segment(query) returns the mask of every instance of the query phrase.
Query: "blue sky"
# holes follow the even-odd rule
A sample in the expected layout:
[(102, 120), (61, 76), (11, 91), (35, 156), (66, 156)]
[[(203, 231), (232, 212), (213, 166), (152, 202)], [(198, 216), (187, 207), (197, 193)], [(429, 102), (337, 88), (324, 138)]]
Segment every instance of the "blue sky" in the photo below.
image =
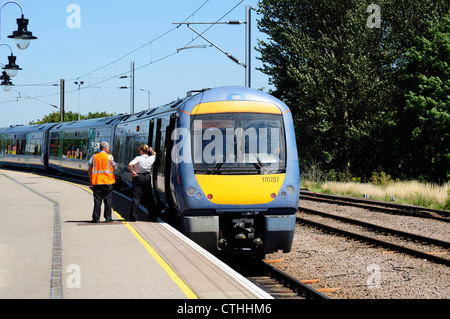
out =
[[(176, 54), (178, 48), (184, 47), (197, 36), (184, 25), (155, 40), (161, 35), (175, 28), (174, 22), (182, 22), (199, 9), (187, 22), (215, 22), (236, 6), (222, 21), (235, 20), (245, 21), (245, 6), (257, 7), (257, 0), (169, 0), (165, 1), (147, 0), (120, 1), (116, 0), (19, 0), (26, 18), (30, 20), (28, 28), (37, 37), (26, 50), (19, 50), (7, 36), (17, 29), (16, 19), (20, 17), (20, 8), (14, 4), (6, 4), (1, 13), (1, 43), (9, 44), (17, 58), (16, 63), (23, 69), (11, 80), (15, 85), (10, 92), (0, 91), (0, 127), (16, 124), (27, 124), (57, 110), (50, 105), (60, 105), (59, 87), (60, 79), (65, 79), (65, 111), (78, 112), (78, 91), (74, 81), (84, 81), (80, 91), (80, 113), (103, 111), (119, 113), (130, 113), (130, 90), (118, 88), (130, 85), (130, 78), (120, 79), (120, 75), (129, 75), (131, 61), (135, 62), (135, 112), (148, 108), (148, 93), (139, 89), (151, 90), (150, 101), (152, 108), (184, 96), (189, 90), (228, 85), (245, 85), (245, 69), (200, 38), (188, 45), (207, 45), (207, 47), (183, 50)], [(211, 41), (245, 63), (245, 24), (239, 25), (215, 25), (203, 35)], [(257, 44), (257, 39), (265, 39), (265, 35), (257, 31), (257, 13), (252, 10), (252, 88), (270, 88), (267, 76), (256, 70), (262, 63), (255, 58), (260, 54), (253, 49)], [(6, 64), (10, 51), (7, 46), (0, 46), (0, 63)], [(211, 25), (192, 25), (194, 29), (202, 32)], [(71, 3), (79, 7), (79, 15), (70, 8)]]

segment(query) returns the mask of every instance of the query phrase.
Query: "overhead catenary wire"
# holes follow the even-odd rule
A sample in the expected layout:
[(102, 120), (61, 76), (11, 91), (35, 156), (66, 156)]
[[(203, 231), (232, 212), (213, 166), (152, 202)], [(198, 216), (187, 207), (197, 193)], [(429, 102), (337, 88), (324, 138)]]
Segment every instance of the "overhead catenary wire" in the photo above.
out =
[[(211, 0), (206, 0), (203, 4), (179, 24), (175, 25), (174, 27), (158, 36), (148, 42), (125, 54), (111, 62), (104, 65), (80, 76), (65, 80), (68, 81), (78, 80), (84, 78), (109, 66), (114, 64), (149, 45), (169, 34), (179, 28), (184, 23), (187, 21), (206, 5)], [(85, 90), (85, 89), (94, 88), (100, 84), (120, 77), (129, 74), (129, 70), (125, 71), (125, 72), (108, 77), (94, 83), (81, 87), (80, 90)], [(135, 68), (136, 71), (165, 60), (181, 52), (181, 50), (179, 49), (171, 53), (157, 59), (144, 64)], [(203, 35), (238, 7), (245, 0), (241, 0), (234, 6), (200, 34)], [(58, 95), (61, 93), (52, 93), (35, 97), (32, 97), (16, 90), (16, 92), (24, 94), (29, 98), (32, 98), (49, 105), (55, 107), (53, 104), (45, 102), (39, 99)], [(35, 84), (31, 86), (42, 86), (55, 84), (59, 83), (59, 79), (58, 81)], [(185, 45), (181, 48), (185, 48), (188, 46), (200, 37), (200, 35), (198, 35)], [(66, 91), (65, 94), (77, 92), (79, 89), (76, 88), (71, 90)], [(0, 102), (1, 104), (10, 102)], [(18, 98), (16, 102), (19, 102)]]
[[(46, 104), (55, 108), (59, 108), (59, 107), (55, 105), (44, 101), (36, 97), (31, 96), (27, 94), (14, 89), (11, 89), (14, 91), (18, 93), (19, 95), (16, 99), (18, 100), (19, 98), (28, 99), (32, 99), (42, 103)], [(25, 95), (25, 97), (21, 97), (20, 94)], [(0, 102), (3, 103), (10, 103), (8, 102)]]
[[(216, 25), (224, 18), (238, 7), (245, 0), (242, 0), (238, 3), (226, 13), (223, 15), (199, 35), (190, 41), (185, 45), (181, 48), (184, 48), (188, 46), (200, 37), (214, 26)], [(135, 68), (135, 71), (164, 60), (178, 54), (181, 50), (179, 49), (174, 52), (160, 58), (154, 61), (150, 61), (150, 62)], [(130, 73), (130, 71), (127, 71), (120, 74), (92, 84), (87, 86), (81, 89), (86, 89), (99, 84), (113, 79), (124, 75)], [(178, 28), (191, 17), (200, 10), (202, 6), (206, 4), (206, 1), (203, 5), (187, 18), (183, 22), (178, 24), (172, 29), (168, 32), (172, 32), (173, 30)], [(77, 90), (72, 90), (75, 91)]]
[[(176, 26), (166, 31), (149, 41), (143, 44), (129, 52), (110, 62), (104, 65), (82, 75), (72, 78), (65, 80), (70, 81), (77, 80), (81, 78), (84, 78), (107, 67), (116, 63), (121, 60), (142, 49), (156, 41), (164, 37), (177, 29), (181, 24)], [(185, 19), (184, 18), (183, 23), (187, 21), (205, 6), (210, 0), (206, 0), (204, 3)], [(38, 85), (46, 85), (55, 83), (59, 83), (59, 80), (56, 81), (43, 83), (41, 84), (35, 84)]]
[[(111, 62), (105, 65), (76, 78), (83, 78), (87, 76), (111, 65), (119, 61), (140, 50), (158, 40), (169, 34), (177, 29), (180, 25), (178, 25), (156, 37), (150, 41), (142, 45)], [(190, 15), (185, 19), (182, 21), (185, 22), (188, 20), (204, 7), (210, 0), (206, 0), (203, 4)]]

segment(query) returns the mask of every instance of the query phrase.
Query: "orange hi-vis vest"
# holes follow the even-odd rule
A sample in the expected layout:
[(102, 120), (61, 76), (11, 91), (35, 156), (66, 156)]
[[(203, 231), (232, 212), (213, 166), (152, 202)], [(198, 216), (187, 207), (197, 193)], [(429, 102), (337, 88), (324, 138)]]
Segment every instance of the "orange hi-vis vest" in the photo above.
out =
[(115, 176), (113, 171), (114, 169), (112, 162), (113, 156), (101, 151), (93, 156), (92, 165), (92, 185), (113, 184), (115, 183)]

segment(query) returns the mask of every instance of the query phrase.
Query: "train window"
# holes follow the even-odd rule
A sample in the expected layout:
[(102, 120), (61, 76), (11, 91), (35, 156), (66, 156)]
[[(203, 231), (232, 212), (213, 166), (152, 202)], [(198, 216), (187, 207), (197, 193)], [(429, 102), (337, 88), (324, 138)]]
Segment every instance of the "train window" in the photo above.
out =
[(193, 116), (191, 132), (192, 157), (195, 173), (206, 174), (263, 174), (285, 172), (285, 148), (283, 120), (281, 115), (252, 113), (224, 113), (222, 114), (202, 114)]
[[(88, 130), (83, 130), (79, 131), (70, 131), (64, 132), (63, 138), (62, 142), (59, 137), (59, 133), (52, 133), (50, 144), (49, 156), (59, 157), (60, 155), (64, 158), (71, 159), (85, 160), (88, 156), (89, 146), (89, 134), (90, 134)], [(58, 153), (61, 151), (61, 154)]]
[(4, 143), (4, 154), (12, 154), (13, 142), (13, 140), (11, 139), (6, 139)]
[(18, 139), (16, 142), (16, 154), (19, 155), (23, 155), (25, 154), (26, 140), (27, 139)]
[(34, 142), (34, 150), (33, 155), (35, 155), (37, 156), (42, 154), (42, 149), (43, 139), (35, 139)]
[(59, 137), (57, 138), (52, 138), (50, 141), (50, 149), (49, 156), (58, 157), (59, 151), (59, 145), (60, 141)]
[(33, 138), (29, 140), (31, 141), (26, 145), (26, 152), (25, 150), (26, 155), (31, 155), (38, 156), (42, 154), (42, 147), (43, 139), (41, 138)]
[(80, 154), (79, 158), (85, 160), (87, 156), (89, 145), (89, 138), (86, 137), (81, 139), (80, 150), (81, 154)]

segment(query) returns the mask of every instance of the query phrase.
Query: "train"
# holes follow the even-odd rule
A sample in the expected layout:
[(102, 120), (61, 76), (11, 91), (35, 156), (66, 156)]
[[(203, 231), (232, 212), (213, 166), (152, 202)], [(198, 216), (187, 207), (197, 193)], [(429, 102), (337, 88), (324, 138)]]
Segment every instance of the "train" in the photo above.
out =
[(134, 114), (122, 114), (110, 117), (68, 122), (0, 128), (0, 166), (47, 171), (53, 174), (62, 174), (87, 180), (88, 161), (92, 155), (98, 152), (102, 141), (107, 141), (115, 160), (116, 190), (126, 193), (132, 186), (132, 176), (127, 164), (137, 155), (138, 145), (145, 144), (151, 145), (157, 154), (151, 173), (152, 195), (150, 199), (151, 209), (155, 209), (160, 217), (175, 220), (182, 233), (213, 254), (224, 256), (260, 256), (277, 251), (290, 252), (293, 243), (300, 188), (300, 176), (296, 140), (291, 110), (281, 101), (266, 92), (246, 87), (229, 86), (188, 92), (186, 96), (159, 107), (144, 110)]

